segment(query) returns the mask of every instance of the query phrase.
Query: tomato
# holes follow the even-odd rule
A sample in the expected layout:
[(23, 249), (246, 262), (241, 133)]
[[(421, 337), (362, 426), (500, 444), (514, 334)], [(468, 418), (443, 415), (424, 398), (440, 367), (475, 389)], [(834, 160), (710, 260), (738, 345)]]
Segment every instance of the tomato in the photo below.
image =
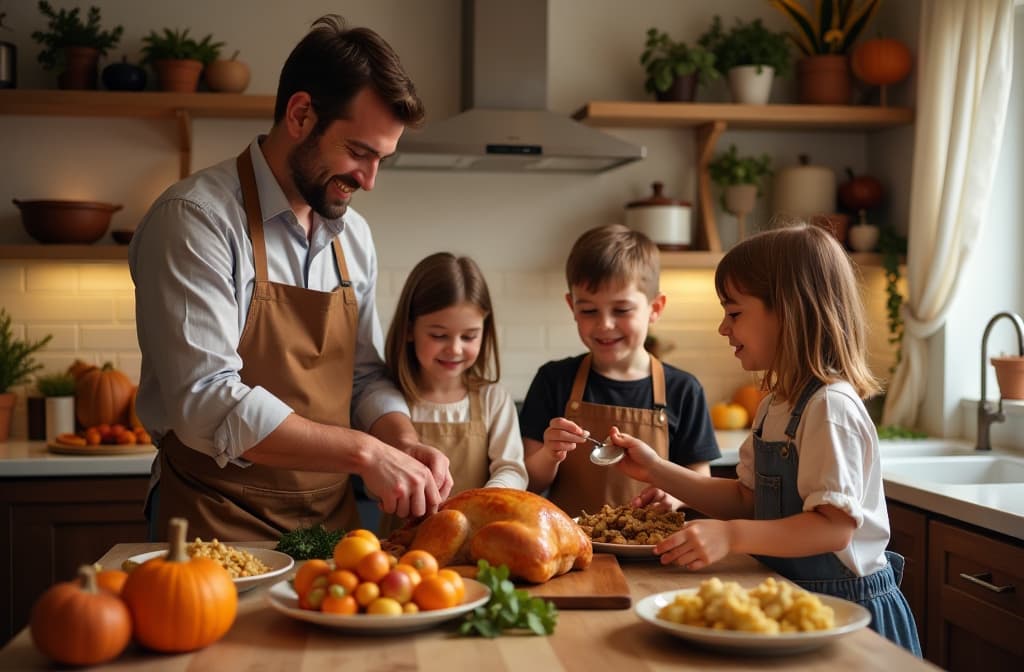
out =
[(376, 550), (364, 555), (357, 563), (355, 569), (356, 574), (363, 580), (376, 583), (382, 579), (391, 569), (389, 554), (381, 550)]
[(424, 579), (415, 589), (413, 595), (413, 600), (421, 610), (434, 610), (450, 608), (458, 604), (456, 589), (447, 579), (437, 576), (432, 576)]
[(418, 571), (421, 577), (425, 579), (436, 575), (439, 568), (436, 558), (430, 553), (424, 550), (411, 550), (402, 555), (399, 560), (399, 564), (403, 564), (410, 565)]
[(337, 569), (343, 569), (354, 570), (361, 559), (371, 553), (380, 551), (379, 546), (374, 544), (371, 540), (358, 536), (349, 536), (341, 539), (336, 545), (333, 552), (333, 558)]
[(296, 573), (293, 586), (297, 595), (301, 598), (309, 592), (312, 587), (314, 580), (321, 576), (326, 577), (331, 571), (330, 565), (325, 560), (319, 559), (313, 559), (305, 562), (300, 566)]
[(445, 568), (439, 570), (437, 576), (449, 582), (455, 590), (456, 594), (456, 604), (460, 604), (464, 601), (466, 590), (464, 581), (462, 576), (452, 569)]

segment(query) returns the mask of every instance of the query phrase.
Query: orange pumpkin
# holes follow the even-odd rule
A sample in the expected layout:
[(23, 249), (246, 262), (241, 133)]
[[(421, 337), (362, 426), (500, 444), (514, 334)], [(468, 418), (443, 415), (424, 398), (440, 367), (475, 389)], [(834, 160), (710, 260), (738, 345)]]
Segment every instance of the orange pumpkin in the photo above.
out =
[(220, 639), (232, 627), (237, 611), (237, 592), (229, 573), (217, 562), (208, 558), (189, 558), (186, 549), (187, 520), (173, 517), (169, 527), (170, 548), (167, 556), (154, 558), (135, 568), (127, 577), (121, 595), (131, 613), (137, 641), (148, 648), (163, 652), (187, 652), (202, 648)]
[(97, 587), (95, 567), (84, 565), (78, 569), (78, 580), (53, 584), (34, 604), (30, 618), (30, 632), (36, 648), (43, 654), (57, 662), (69, 665), (94, 665), (114, 659), (127, 647), (132, 635), (131, 615), (122, 601), (115, 595)]
[(132, 391), (129, 404), (128, 417), (128, 426), (135, 430), (143, 428), (143, 424), (137, 414), (137, 403), (138, 387), (134, 386)]
[(119, 595), (127, 578), (127, 572), (120, 570), (110, 569), (112, 570), (98, 570), (96, 573), (96, 582), (98, 587)]
[(732, 403), (740, 405), (747, 411), (748, 419), (746, 426), (749, 426), (755, 415), (760, 402), (767, 393), (756, 386), (752, 385), (745, 385), (737, 389), (733, 396)]
[(116, 369), (108, 362), (101, 368), (94, 367), (81, 373), (76, 380), (75, 391), (76, 418), (82, 426), (89, 427), (105, 424), (125, 424), (128, 419), (129, 406), (134, 385), (128, 377)]
[(851, 69), (858, 78), (871, 85), (886, 85), (901, 81), (910, 73), (912, 57), (909, 48), (898, 40), (887, 38), (876, 38), (864, 41), (854, 51), (851, 58)]

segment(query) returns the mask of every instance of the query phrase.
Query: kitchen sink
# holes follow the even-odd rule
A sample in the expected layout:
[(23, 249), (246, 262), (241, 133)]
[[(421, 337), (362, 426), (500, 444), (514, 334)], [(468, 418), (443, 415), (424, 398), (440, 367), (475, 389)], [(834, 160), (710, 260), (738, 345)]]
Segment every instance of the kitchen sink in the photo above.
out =
[(949, 455), (937, 457), (919, 457), (883, 458), (882, 463), (883, 478), (896, 477), (902, 480), (911, 480), (954, 485), (1010, 484), (1024, 484), (1024, 459), (997, 455)]
[(881, 456), (884, 464), (887, 458), (920, 457), (929, 457), (958, 455), (969, 456), (977, 454), (973, 446), (962, 443), (955, 443), (938, 440), (911, 440), (893, 441), (887, 440), (879, 442)]

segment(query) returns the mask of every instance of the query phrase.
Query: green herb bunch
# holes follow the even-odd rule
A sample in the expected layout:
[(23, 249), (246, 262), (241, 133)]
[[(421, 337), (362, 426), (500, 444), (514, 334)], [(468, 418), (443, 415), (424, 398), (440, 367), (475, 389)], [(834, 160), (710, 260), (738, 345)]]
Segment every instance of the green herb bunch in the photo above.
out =
[(727, 32), (723, 29), (720, 16), (715, 15), (711, 28), (699, 38), (698, 43), (715, 55), (715, 67), (723, 74), (733, 67), (749, 65), (758, 66), (759, 74), (763, 65), (773, 67), (776, 75), (781, 77), (790, 73), (791, 55), (785, 33), (772, 31), (765, 27), (759, 18), (746, 24), (737, 18), (735, 25)]
[(275, 549), (285, 553), (297, 560), (322, 559), (332, 558), (334, 547), (343, 536), (344, 532), (340, 530), (328, 531), (322, 523), (313, 526), (298, 528), (282, 535)]
[(0, 393), (6, 392), (11, 386), (16, 385), (27, 380), (30, 375), (43, 368), (42, 364), (36, 362), (31, 355), (41, 349), (52, 339), (52, 335), (48, 335), (38, 341), (32, 343), (15, 338), (11, 327), (12, 319), (4, 308), (0, 308)]
[(75, 390), (75, 379), (70, 373), (62, 372), (59, 372), (37, 377), (36, 382), (36, 386), (40, 394), (46, 397), (63, 397), (74, 396)]
[(674, 41), (665, 33), (651, 27), (647, 32), (645, 47), (640, 59), (646, 70), (645, 90), (650, 93), (668, 91), (676, 77), (688, 76), (696, 73), (701, 84), (705, 85), (720, 76), (716, 68), (714, 55), (702, 47), (690, 47), (686, 43)]
[(102, 56), (118, 44), (123, 32), (123, 27), (119, 25), (108, 31), (101, 29), (101, 13), (97, 6), (90, 6), (85, 22), (80, 17), (80, 8), (76, 7), (70, 10), (61, 9), (57, 12), (47, 0), (39, 0), (38, 9), (48, 20), (47, 31), (34, 31), (30, 37), (45, 47), (38, 55), (38, 61), (47, 69), (55, 68), (62, 60), (64, 47), (88, 47), (97, 49)]
[(477, 579), (491, 590), (491, 597), (487, 603), (471, 612), (460, 626), (459, 633), (463, 635), (478, 635), (490, 638), (496, 637), (507, 629), (529, 630), (537, 635), (549, 635), (553, 633), (557, 622), (558, 610), (552, 602), (531, 596), (525, 589), (517, 589), (509, 578), (510, 572), (506, 564), (494, 568), (485, 560), (479, 560)]
[(182, 31), (165, 28), (162, 34), (152, 31), (141, 39), (145, 45), (141, 50), (143, 54), (142, 63), (151, 64), (158, 60), (197, 60), (207, 65), (219, 57), (223, 42), (213, 42), (212, 34), (208, 34), (199, 42), (188, 36), (188, 28)]
[(883, 227), (880, 232), (879, 246), (882, 256), (882, 265), (885, 273), (887, 298), (886, 302), (887, 324), (889, 333), (888, 340), (889, 344), (896, 347), (896, 358), (889, 372), (894, 372), (901, 359), (901, 346), (904, 330), (904, 322), (901, 314), (901, 310), (904, 299), (899, 287), (901, 277), (900, 260), (907, 252), (907, 240), (899, 235), (890, 227)]

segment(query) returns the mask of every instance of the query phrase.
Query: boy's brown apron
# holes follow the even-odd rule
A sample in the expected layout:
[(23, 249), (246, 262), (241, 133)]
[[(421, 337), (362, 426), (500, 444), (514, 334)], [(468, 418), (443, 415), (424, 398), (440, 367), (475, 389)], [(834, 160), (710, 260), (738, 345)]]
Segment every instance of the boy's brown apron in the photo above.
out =
[[(466, 490), (483, 487), (490, 478), (490, 467), (488, 431), (484, 422), (479, 388), (474, 388), (469, 391), (469, 421), (464, 423), (413, 422), (414, 427), (422, 443), (437, 448), (450, 459), (450, 470), (454, 481), (450, 497)], [(392, 515), (382, 514), (379, 531), (383, 537), (404, 526), (405, 521)]]
[[(589, 354), (582, 358), (565, 411), (565, 417), (573, 421), (599, 440), (607, 437), (612, 426), (647, 443), (662, 457), (667, 459), (669, 444), (664, 371), (660, 361), (651, 355), (651, 374), (654, 409), (647, 409), (615, 406), (583, 402), (583, 395), (590, 370), (592, 358)], [(648, 484), (628, 478), (616, 468), (594, 465), (589, 458), (592, 446), (583, 442), (570, 452), (560, 466), (549, 492), (549, 499), (571, 516), (577, 516), (583, 511), (595, 513), (606, 503), (614, 506), (626, 504)]]
[[(293, 408), (298, 415), (319, 423), (348, 427), (358, 316), (357, 298), (349, 280), (343, 252), (337, 237), (333, 241), (333, 250), (342, 286), (329, 293), (268, 281), (267, 258), (261, 211), (250, 152), (247, 148), (237, 161), (253, 252), (256, 278), (250, 308), (237, 350), (242, 360), (241, 381), (250, 386), (262, 386)], [(160, 464), (158, 530), (164, 535), (171, 517), (183, 516), (189, 520), (189, 537), (235, 541), (277, 539), (283, 532), (322, 521), (328, 529), (350, 529), (359, 525), (359, 516), (347, 474), (298, 471), (258, 465), (218, 467), (212, 457), (185, 446), (172, 432), (159, 443)]]

